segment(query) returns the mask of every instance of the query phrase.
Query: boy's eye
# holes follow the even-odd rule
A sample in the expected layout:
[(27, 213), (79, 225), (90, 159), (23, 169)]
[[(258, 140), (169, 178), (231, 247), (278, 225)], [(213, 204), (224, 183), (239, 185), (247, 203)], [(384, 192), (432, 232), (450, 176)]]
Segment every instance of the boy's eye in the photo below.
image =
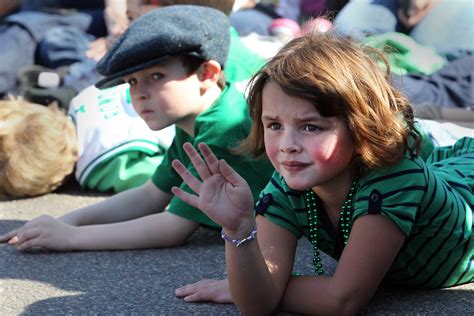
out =
[(132, 79), (128, 79), (127, 82), (130, 86), (133, 86), (137, 84), (137, 80), (134, 78), (130, 78)]
[(303, 126), (303, 130), (309, 132), (313, 132), (321, 130), (321, 128), (315, 125), (310, 124)]
[(154, 80), (158, 80), (162, 78), (164, 76), (160, 73), (154, 73), (153, 72), (152, 77)]

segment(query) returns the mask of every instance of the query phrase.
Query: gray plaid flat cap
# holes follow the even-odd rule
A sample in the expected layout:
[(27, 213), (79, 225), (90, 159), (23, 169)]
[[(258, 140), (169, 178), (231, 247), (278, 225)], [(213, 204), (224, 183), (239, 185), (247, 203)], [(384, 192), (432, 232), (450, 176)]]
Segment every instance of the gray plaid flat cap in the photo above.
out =
[(176, 5), (156, 9), (142, 16), (130, 24), (126, 31), (121, 35), (105, 55), (97, 64), (97, 72), (106, 77), (95, 84), (97, 88), (108, 88), (123, 83), (122, 77), (138, 71), (158, 64), (168, 57), (176, 55), (189, 55), (198, 57), (204, 60), (215, 60), (224, 68), (227, 58), (230, 41), (228, 17), (218, 10), (203, 6), (181, 5)]

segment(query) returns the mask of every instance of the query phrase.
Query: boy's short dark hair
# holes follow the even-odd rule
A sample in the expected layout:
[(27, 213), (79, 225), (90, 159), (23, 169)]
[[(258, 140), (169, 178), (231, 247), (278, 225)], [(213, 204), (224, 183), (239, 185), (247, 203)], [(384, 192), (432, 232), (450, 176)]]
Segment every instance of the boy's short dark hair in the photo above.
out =
[[(199, 66), (205, 61), (200, 58), (194, 56), (188, 55), (182, 55), (177, 57), (181, 59), (182, 64), (185, 69), (187, 73), (187, 75), (190, 75), (196, 72), (199, 67)], [(220, 89), (223, 90), (226, 83), (226, 79), (225, 72), (221, 71), (218, 78), (217, 84)]]
[(145, 69), (158, 64), (170, 56), (185, 55), (195, 56), (203, 60), (216, 60), (224, 69), (230, 44), (229, 21), (226, 15), (219, 11), (209, 7), (184, 5), (160, 8), (152, 11), (135, 20), (119, 38), (97, 65), (98, 72), (106, 77), (95, 84), (99, 88), (105, 88), (124, 83), (123, 76)]

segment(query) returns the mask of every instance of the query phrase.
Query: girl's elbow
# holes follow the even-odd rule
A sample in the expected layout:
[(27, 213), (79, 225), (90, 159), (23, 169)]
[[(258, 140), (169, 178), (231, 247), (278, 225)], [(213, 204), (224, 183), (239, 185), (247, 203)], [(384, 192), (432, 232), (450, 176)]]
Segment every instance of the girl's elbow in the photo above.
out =
[(333, 314), (336, 315), (357, 315), (360, 311), (362, 308), (362, 306), (358, 304), (356, 304), (349, 302), (342, 302), (342, 303), (338, 305), (338, 306)]
[(236, 302), (236, 305), (238, 309), (243, 315), (250, 316), (258, 316), (269, 315), (273, 314), (276, 310), (276, 308), (265, 306), (258, 304), (254, 304), (253, 306), (237, 304)]
[(337, 298), (333, 301), (335, 302), (334, 309), (334, 315), (357, 315), (363, 308), (367, 303), (369, 299), (364, 298), (355, 291), (355, 292), (337, 296)]
[(269, 315), (275, 313), (279, 305), (277, 301), (272, 300), (268, 301), (262, 300), (255, 300), (251, 302), (239, 300), (238, 298), (234, 298), (234, 302), (238, 309), (243, 315), (249, 316), (256, 315), (254, 316)]

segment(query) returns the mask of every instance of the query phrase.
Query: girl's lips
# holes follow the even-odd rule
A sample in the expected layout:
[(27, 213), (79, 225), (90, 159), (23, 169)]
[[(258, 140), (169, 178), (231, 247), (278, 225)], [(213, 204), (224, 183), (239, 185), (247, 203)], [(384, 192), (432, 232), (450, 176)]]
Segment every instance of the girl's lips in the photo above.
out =
[(306, 166), (309, 164), (307, 163), (296, 161), (284, 161), (280, 163), (283, 165), (288, 166)]
[(302, 170), (306, 168), (310, 164), (296, 161), (283, 161), (281, 164), (285, 170), (286, 170), (289, 172), (297, 172)]

